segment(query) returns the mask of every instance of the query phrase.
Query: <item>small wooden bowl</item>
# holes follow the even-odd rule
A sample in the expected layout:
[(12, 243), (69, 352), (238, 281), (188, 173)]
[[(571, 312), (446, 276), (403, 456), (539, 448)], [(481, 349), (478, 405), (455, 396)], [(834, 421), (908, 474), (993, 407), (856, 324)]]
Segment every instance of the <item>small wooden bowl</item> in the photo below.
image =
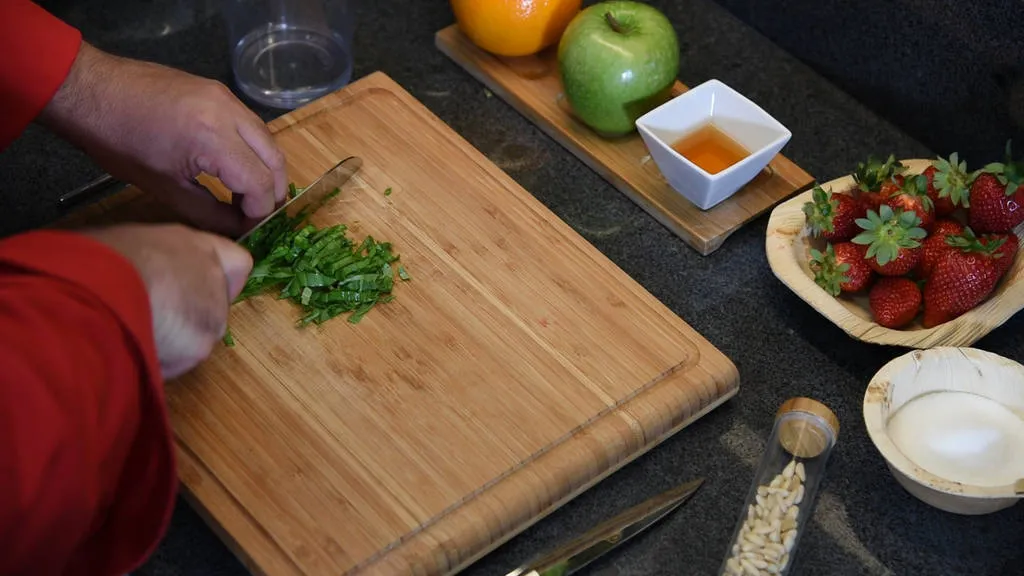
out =
[(992, 353), (971, 348), (941, 347), (923, 351), (916, 350), (889, 361), (872, 379), (864, 395), (863, 412), (867, 432), (897, 481), (911, 494), (928, 504), (945, 511), (967, 515), (987, 514), (1015, 505), (1024, 494), (1024, 477), (1012, 484), (999, 486), (976, 486), (948, 480), (922, 469), (907, 457), (893, 441), (888, 432), (890, 417), (910, 400), (932, 392), (953, 391), (973, 393), (993, 400), (1009, 408), (1019, 416), (1024, 417), (1024, 368), (1018, 363)]
[[(927, 329), (917, 321), (903, 329), (895, 330), (881, 326), (873, 321), (866, 292), (851, 296), (833, 297), (816, 284), (809, 265), (811, 248), (824, 249), (826, 242), (811, 237), (802, 208), (811, 198), (813, 192), (809, 190), (774, 208), (767, 227), (766, 250), (767, 258), (775, 276), (815, 309), (854, 338), (870, 343), (920, 348), (943, 346), (970, 346), (993, 329), (1003, 324), (1024, 306), (1024, 283), (1021, 279), (1024, 268), (1019, 257), (987, 300), (977, 307), (952, 321)], [(853, 189), (856, 185), (850, 174), (821, 185), (825, 191), (843, 192)], [(907, 174), (918, 174), (927, 168), (931, 161), (924, 159), (902, 160), (907, 167)], [(1014, 231), (1024, 247), (1024, 223)]]

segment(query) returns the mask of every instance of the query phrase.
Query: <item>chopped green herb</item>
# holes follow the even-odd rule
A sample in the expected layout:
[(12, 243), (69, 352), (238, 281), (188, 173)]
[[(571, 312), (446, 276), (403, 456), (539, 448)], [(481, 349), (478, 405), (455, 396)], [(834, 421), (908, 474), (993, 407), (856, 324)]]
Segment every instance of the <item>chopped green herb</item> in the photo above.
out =
[[(254, 265), (245, 286), (235, 302), (278, 289), (278, 299), (289, 299), (303, 309), (298, 325), (320, 324), (339, 315), (350, 313), (348, 322), (357, 323), (377, 304), (393, 300), (394, 272), (391, 264), (399, 259), (388, 242), (379, 242), (368, 236), (358, 245), (346, 236), (347, 226), (341, 225), (319, 228), (307, 223), (308, 218), (325, 202), (341, 191), (337, 188), (318, 205), (308, 206), (291, 218), (283, 212), (272, 219), (246, 239), (244, 245), (253, 255)], [(408, 274), (401, 265), (396, 272), (402, 280), (408, 280)], [(293, 184), (289, 191), (294, 195), (295, 189)]]
[(230, 328), (227, 328), (223, 337), (222, 341), (224, 345), (229, 347), (233, 347), (235, 343), (234, 340), (233, 335), (231, 332)]
[(392, 187), (388, 187), (384, 192), (385, 197), (386, 196), (390, 196), (392, 192)]

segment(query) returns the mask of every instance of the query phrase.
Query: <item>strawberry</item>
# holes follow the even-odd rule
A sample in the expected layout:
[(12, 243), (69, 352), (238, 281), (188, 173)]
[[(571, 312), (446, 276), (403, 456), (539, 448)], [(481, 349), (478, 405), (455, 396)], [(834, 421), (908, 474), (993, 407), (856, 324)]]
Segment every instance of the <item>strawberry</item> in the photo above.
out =
[(920, 226), (927, 231), (931, 230), (935, 219), (934, 205), (927, 192), (927, 178), (922, 175), (916, 175), (905, 178), (897, 176), (893, 178), (894, 182), (898, 179), (904, 183), (887, 195), (885, 191), (881, 192), (886, 204), (895, 210), (912, 211), (917, 214), (921, 222)]
[(981, 170), (975, 173), (973, 181), (970, 186), (969, 209), (969, 225), (977, 233), (1007, 233), (1024, 220), (1024, 188), (1019, 187), (1024, 181), (1024, 163), (1011, 161), (1010, 142), (1007, 142), (1005, 163), (990, 163)]
[(877, 212), (868, 210), (867, 217), (855, 221), (864, 230), (850, 241), (854, 243), (868, 246), (865, 256), (873, 270), (884, 276), (901, 276), (907, 273), (917, 265), (921, 254), (921, 241), (928, 234), (920, 226), (920, 219), (915, 212), (896, 210), (884, 203)]
[(928, 194), (935, 206), (935, 213), (937, 217), (949, 215), (959, 206), (967, 207), (969, 205), (968, 188), (971, 178), (966, 169), (966, 162), (958, 160), (958, 154), (955, 152), (950, 155), (949, 159), (937, 158), (923, 173), (928, 180)]
[(870, 211), (872, 210), (877, 212), (880, 206), (884, 203), (884, 199), (879, 192), (860, 192), (858, 195), (858, 199), (862, 206), (864, 212)]
[(995, 250), (993, 254), (996, 266), (1002, 278), (1015, 262), (1015, 258), (1018, 251), (1019, 241), (1016, 235), (1012, 231), (1005, 234), (985, 234), (978, 240), (987, 247), (996, 242)]
[(957, 220), (950, 218), (938, 218), (935, 223), (932, 230), (932, 235), (957, 235), (962, 234), (965, 228), (963, 224)]
[(957, 318), (982, 302), (991, 294), (1001, 276), (1000, 267), (996, 262), (999, 258), (993, 256), (1003, 243), (997, 240), (984, 244), (976, 239), (967, 238), (966, 229), (965, 235), (958, 237), (957, 243), (964, 244), (950, 251), (936, 264), (931, 276), (925, 286), (923, 295), (924, 305), (923, 327), (930, 328)]
[(858, 200), (863, 204), (865, 211), (872, 210), (877, 212), (884, 199), (881, 194), (885, 185), (888, 192), (890, 186), (894, 185), (898, 186), (899, 182), (893, 183), (892, 179), (907, 169), (903, 164), (895, 159), (894, 155), (890, 155), (885, 163), (870, 155), (866, 162), (859, 163), (852, 175), (856, 185), (854, 192)]
[(899, 193), (905, 184), (905, 179), (903, 175), (894, 175), (881, 184), (878, 194), (883, 202), (887, 200), (891, 197)]
[(949, 197), (940, 197), (934, 183), (935, 176), (938, 170), (934, 164), (924, 170), (922, 174), (927, 179), (927, 193), (933, 204), (936, 217), (945, 216), (951, 214), (956, 208)]
[(867, 248), (850, 242), (842, 242), (834, 245), (828, 243), (824, 253), (815, 249), (811, 250), (810, 268), (814, 273), (815, 282), (833, 296), (838, 296), (842, 292), (858, 292), (864, 289), (873, 278), (874, 274), (865, 257)]
[(944, 256), (945, 252), (954, 248), (946, 240), (947, 236), (956, 236), (964, 233), (964, 226), (958, 221), (946, 218), (937, 220), (930, 235), (922, 243), (920, 261), (916, 270), (919, 278), (927, 278), (931, 273), (936, 263)]
[(905, 277), (885, 277), (879, 279), (872, 287), (869, 293), (869, 305), (875, 322), (882, 326), (889, 328), (900, 328), (908, 324), (917, 316), (922, 304), (922, 293), (917, 283)]
[(821, 187), (816, 185), (812, 192), (812, 201), (804, 204), (803, 209), (806, 215), (807, 222), (814, 237), (821, 237), (830, 242), (840, 242), (847, 241), (860, 231), (854, 220), (864, 216), (864, 211), (860, 204), (850, 195), (832, 192), (826, 193)]
[(895, 156), (891, 154), (887, 160), (883, 162), (873, 156), (869, 156), (868, 161), (859, 163), (852, 175), (859, 189), (864, 192), (879, 192), (883, 183), (895, 175), (902, 174), (906, 169), (905, 165), (895, 159)]

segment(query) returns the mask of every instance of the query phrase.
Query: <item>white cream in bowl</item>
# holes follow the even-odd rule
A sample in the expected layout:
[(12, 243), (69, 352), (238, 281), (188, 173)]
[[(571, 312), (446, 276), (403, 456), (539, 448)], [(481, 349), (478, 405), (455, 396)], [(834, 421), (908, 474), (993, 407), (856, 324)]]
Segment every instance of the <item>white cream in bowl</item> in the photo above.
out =
[(898, 482), (910, 493), (932, 506), (958, 514), (986, 514), (1014, 505), (1024, 494), (1024, 366), (1008, 358), (973, 348), (940, 347), (909, 352), (888, 362), (872, 379), (865, 393), (863, 411), (868, 433)]
[(888, 423), (888, 433), (894, 444), (916, 465), (939, 477), (956, 482), (980, 486), (1000, 486), (1014, 483), (1018, 478), (1024, 478), (1024, 419), (1003, 405), (986, 397), (966, 392), (948, 391), (925, 394), (909, 401), (892, 415)]

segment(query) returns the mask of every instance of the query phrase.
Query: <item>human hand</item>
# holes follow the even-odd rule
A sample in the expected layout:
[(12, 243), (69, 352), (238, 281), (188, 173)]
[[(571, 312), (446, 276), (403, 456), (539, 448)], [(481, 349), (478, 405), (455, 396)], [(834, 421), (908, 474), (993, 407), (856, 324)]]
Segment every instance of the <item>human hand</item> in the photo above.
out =
[(87, 235), (109, 246), (129, 260), (139, 273), (148, 291), (153, 318), (154, 337), (164, 379), (174, 378), (190, 370), (205, 359), (226, 331), (228, 312), (231, 303), (242, 290), (253, 265), (250, 253), (236, 243), (217, 235), (195, 230), (176, 224), (150, 225), (128, 224), (82, 231)]
[[(84, 43), (66, 80), (39, 117), (39, 122), (79, 147), (114, 177), (157, 195), (196, 227), (235, 237), (250, 224), (270, 213), (285, 198), (287, 182), (283, 157), (262, 120), (240, 102), (223, 84), (164, 66), (112, 56)], [(217, 199), (194, 180), (201, 172), (218, 178), (234, 195), (239, 194), (241, 210)]]

